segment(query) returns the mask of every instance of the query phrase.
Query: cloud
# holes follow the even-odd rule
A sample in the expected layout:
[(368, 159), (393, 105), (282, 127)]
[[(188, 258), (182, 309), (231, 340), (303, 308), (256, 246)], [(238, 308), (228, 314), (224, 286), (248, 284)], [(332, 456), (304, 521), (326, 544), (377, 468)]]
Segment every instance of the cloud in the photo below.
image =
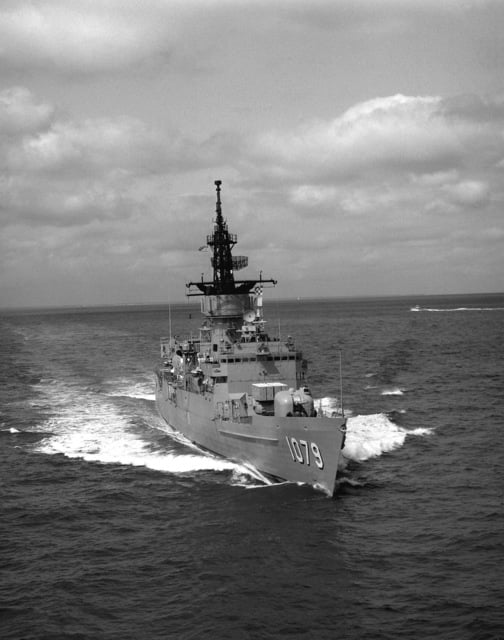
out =
[[(321, 182), (343, 179), (370, 171), (374, 173), (385, 170), (429, 172), (447, 170), (458, 166), (468, 158), (475, 145), (492, 154), (495, 162), (502, 151), (501, 141), (494, 138), (498, 130), (489, 121), (478, 119), (476, 109), (468, 119), (463, 110), (457, 110), (453, 104), (447, 106), (442, 98), (434, 96), (406, 96), (398, 95), (374, 99), (357, 104), (333, 120), (308, 122), (294, 130), (272, 131), (259, 137), (254, 146), (254, 154), (263, 161), (271, 174), (296, 181), (308, 177)], [(495, 105), (494, 110), (504, 115), (504, 107)]]
[[(458, 269), (473, 283), (477, 281), (476, 270), (471, 276), (469, 264), (480, 258), (479, 272), (496, 273), (503, 267), (501, 254), (502, 206), (504, 191), (499, 159), (504, 155), (503, 104), (499, 97), (484, 100), (475, 96), (462, 96), (446, 100), (437, 96), (412, 96), (394, 95), (360, 102), (332, 119), (307, 122), (293, 128), (275, 129), (258, 136), (249, 146), (249, 186), (276, 191), (277, 198), (272, 207), (280, 222), (268, 221), (268, 237), (282, 257), (277, 266), (282, 274), (282, 260), (302, 280), (315, 270), (319, 273), (318, 286), (322, 294), (322, 281), (333, 282), (332, 273), (347, 273), (339, 286), (351, 294), (351, 282), (367, 281), (382, 291), (389, 291), (400, 279), (415, 289), (426, 278), (443, 286), (435, 274), (446, 271), (446, 282), (456, 282)], [(498, 287), (493, 276), (491, 288)], [(400, 264), (401, 274), (395, 272)]]
[[(358, 281), (362, 283), (360, 293), (422, 290), (426, 282), (437, 282), (437, 271), (450, 265), (449, 283), (456, 282), (458, 271), (479, 260), (481, 273), (498, 272), (502, 262), (502, 171), (498, 161), (504, 157), (501, 101), (463, 97), (447, 100), (434, 96), (388, 96), (360, 102), (338, 115), (242, 138), (238, 133), (222, 131), (202, 141), (175, 129), (148, 126), (143, 120), (129, 116), (83, 118), (67, 113), (20, 86), (0, 93), (0, 221), (2, 225), (0, 256), (4, 281), (0, 289), (16, 300), (22, 284), (26, 301), (37, 295), (38, 276), (51, 279), (62, 290), (84, 293), (99, 302), (114, 290), (115, 301), (147, 300), (162, 299), (166, 292), (157, 293), (157, 283), (169, 272), (178, 296), (183, 296), (182, 282), (208, 270), (208, 258), (196, 252), (210, 229), (214, 208), (212, 179), (224, 177), (223, 204), (232, 231), (240, 235), (239, 253), (251, 253), (251, 274), (262, 268), (283, 282), (281, 296), (306, 294), (297, 288), (304, 281), (311, 295), (350, 294)], [(477, 289), (478, 275), (466, 285)], [(92, 283), (100, 283), (94, 296)], [(131, 294), (123, 283), (131, 283)]]
[(303, 185), (293, 188), (291, 192), (291, 201), (296, 205), (304, 205), (310, 207), (318, 207), (327, 202), (333, 202), (337, 199), (339, 192), (335, 187), (320, 185), (322, 186), (301, 184)]
[(124, 116), (76, 119), (59, 111), (52, 105), (38, 101), (28, 89), (17, 87), (0, 92), (0, 166), (3, 170), (4, 179), (0, 181), (0, 191), (3, 203), (0, 216), (6, 224), (20, 223), (24, 220), (33, 224), (86, 225), (96, 218), (125, 218), (152, 203), (167, 175), (174, 175), (219, 163), (221, 158), (230, 154), (235, 143), (233, 137), (215, 135), (200, 142), (173, 129), (157, 129), (136, 118)]
[(43, 130), (48, 127), (54, 115), (54, 109), (51, 105), (42, 103), (36, 103), (33, 96), (29, 90), (23, 87), (13, 87), (5, 90), (0, 93), (0, 136), (7, 137)]
[(463, 205), (476, 206), (480, 206), (487, 200), (489, 193), (489, 189), (487, 184), (479, 180), (464, 180), (452, 185), (446, 185), (445, 190), (454, 201)]
[[(295, 29), (304, 38), (309, 30), (333, 31), (345, 39), (349, 34), (365, 39), (392, 38), (421, 31), (429, 36), (436, 23), (459, 30), (461, 17), (469, 20), (480, 13), (494, 17), (493, 23), (498, 24), (502, 17), (501, 3), (490, 0), (474, 0), (462, 3), (458, 0), (383, 0), (379, 3), (374, 0), (315, 0), (308, 2), (301, 0), (157, 0), (45, 0), (41, 2), (26, 0), (3, 0), (0, 9), (0, 56), (4, 71), (26, 71), (45, 70), (73, 75), (123, 71), (131, 73), (139, 66), (177, 58), (185, 70), (207, 65), (209, 53), (220, 47), (227, 36), (240, 32), (246, 38), (252, 34), (273, 33), (276, 39)], [(486, 34), (490, 44), (480, 42), (485, 49), (499, 48), (499, 33), (497, 29), (491, 38)]]
[[(115, 118), (95, 118), (78, 121), (68, 120), (60, 120), (53, 123), (51, 127), (35, 136), (25, 137), (19, 146), (13, 160), (14, 166), (37, 172), (65, 174), (95, 174), (107, 168), (115, 167), (119, 170), (133, 169), (152, 172), (169, 161), (168, 154), (161, 145), (161, 140), (142, 121), (129, 117), (124, 116)], [(180, 141), (174, 140), (171, 146), (180, 146)]]
[(182, 2), (165, 3), (158, 0), (152, 0), (148, 3), (131, 0), (105, 0), (101, 3), (90, 0), (47, 0), (42, 3), (35, 3), (24, 0), (4, 0), (0, 12), (0, 56), (5, 64), (17, 69), (49, 67), (61, 70), (86, 73), (127, 67), (149, 57), (169, 55), (175, 39), (176, 25), (181, 17)]

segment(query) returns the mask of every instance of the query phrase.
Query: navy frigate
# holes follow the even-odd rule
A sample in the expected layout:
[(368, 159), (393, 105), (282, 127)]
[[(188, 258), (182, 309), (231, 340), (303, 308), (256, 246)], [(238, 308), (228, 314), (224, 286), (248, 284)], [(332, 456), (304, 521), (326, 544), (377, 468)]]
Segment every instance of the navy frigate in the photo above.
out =
[(227, 222), (223, 217), (221, 199), (221, 181), (216, 181), (216, 212), (213, 231), (202, 248), (212, 252), (213, 279), (186, 283), (187, 296), (200, 296), (203, 319), (197, 336), (181, 339), (171, 336), (161, 339), (161, 360), (156, 369), (156, 403), (161, 416), (172, 429), (182, 434), (198, 447), (251, 468), (273, 481), (284, 481), (309, 484), (329, 495), (334, 494), (339, 458), (345, 441), (346, 419), (342, 407), (329, 413), (316, 404), (308, 387), (307, 362), (291, 337), (270, 336), (266, 330), (263, 314), (263, 289), (277, 285), (275, 280), (259, 278), (244, 280), (235, 279), (235, 272), (249, 265), (246, 256), (233, 256), (232, 251), (237, 242), (237, 236), (229, 232)]

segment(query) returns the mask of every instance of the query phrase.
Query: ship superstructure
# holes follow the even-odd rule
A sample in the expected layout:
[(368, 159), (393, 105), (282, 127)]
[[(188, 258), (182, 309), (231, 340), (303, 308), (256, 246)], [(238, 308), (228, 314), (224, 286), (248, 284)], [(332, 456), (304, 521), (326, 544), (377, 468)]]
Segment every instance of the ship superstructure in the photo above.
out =
[(206, 237), (206, 245), (212, 252), (213, 280), (190, 282), (186, 285), (188, 296), (200, 296), (203, 319), (197, 338), (176, 339), (171, 337), (161, 339), (161, 362), (156, 371), (156, 401), (161, 415), (170, 426), (204, 449), (254, 468), (272, 479), (308, 483), (330, 494), (334, 492), (338, 462), (346, 431), (343, 409), (329, 417), (315, 410), (314, 401), (307, 385), (307, 364), (291, 337), (285, 340), (267, 335), (263, 313), (263, 290), (276, 284), (276, 280), (259, 278), (246, 280), (235, 279), (235, 272), (248, 265), (248, 257), (231, 255), (238, 237), (230, 232), (222, 214), (221, 181), (215, 181), (217, 197), (213, 232)]

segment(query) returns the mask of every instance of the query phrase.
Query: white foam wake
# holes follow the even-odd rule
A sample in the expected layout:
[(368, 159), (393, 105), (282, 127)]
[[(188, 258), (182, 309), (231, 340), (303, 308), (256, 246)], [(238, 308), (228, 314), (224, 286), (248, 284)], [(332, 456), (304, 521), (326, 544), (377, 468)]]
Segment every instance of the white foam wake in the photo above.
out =
[(410, 309), (410, 311), (415, 312), (446, 312), (456, 312), (477, 311), (481, 312), (486, 311), (504, 311), (504, 307), (469, 307), (447, 308), (430, 308), (415, 306)]
[[(419, 429), (413, 432), (409, 432), (396, 424), (384, 413), (364, 415), (354, 415), (346, 408), (344, 413), (347, 417), (347, 432), (343, 455), (345, 459), (361, 462), (373, 457), (377, 457), (402, 446), (408, 434), (419, 435), (426, 435), (428, 430)], [(330, 415), (340, 407), (337, 398), (326, 397), (315, 401), (317, 409), (322, 410), (324, 415)], [(382, 392), (386, 395), (402, 395), (403, 391), (398, 388), (393, 388)], [(347, 464), (343, 460), (342, 467)]]
[(346, 439), (343, 454), (346, 458), (357, 462), (361, 462), (370, 458), (379, 456), (386, 452), (391, 451), (403, 445), (406, 437), (406, 432), (400, 427), (391, 421), (385, 414), (359, 415), (348, 419)]
[(112, 380), (108, 384), (112, 389), (106, 393), (112, 397), (129, 397), (135, 399), (143, 399), (153, 401), (155, 400), (154, 387), (154, 378), (152, 377), (140, 382), (133, 382), (129, 379), (125, 378), (120, 378), (116, 380)]
[[(267, 482), (257, 471), (209, 454), (191, 446), (190, 452), (178, 450), (175, 440), (186, 445), (186, 439), (173, 433), (173, 449), (153, 447), (153, 438), (148, 426), (161, 427), (160, 419), (149, 410), (126, 416), (120, 412), (110, 395), (127, 395), (121, 392), (105, 395), (88, 391), (56, 381), (39, 385), (39, 390), (47, 395), (55, 415), (38, 426), (38, 430), (52, 433), (35, 445), (35, 451), (46, 454), (62, 454), (69, 458), (77, 458), (92, 462), (143, 467), (157, 471), (178, 474), (206, 471), (231, 471), (233, 484), (246, 484), (247, 478), (262, 482)], [(145, 417), (148, 425), (145, 431), (139, 431), (138, 421)], [(135, 385), (130, 383), (130, 389), (136, 389)]]
[(347, 433), (343, 455), (346, 459), (361, 462), (394, 450), (404, 445), (407, 436), (426, 436), (432, 434), (433, 430), (426, 428), (419, 428), (409, 431), (397, 425), (384, 414), (380, 414), (358, 415), (347, 420)]
[(406, 431), (407, 435), (422, 436), (430, 435), (435, 431), (431, 428), (424, 428), (420, 427), (407, 432)]
[[(86, 390), (77, 385), (68, 385), (60, 381), (48, 381), (38, 384), (39, 391), (45, 395), (54, 412), (54, 416), (37, 426), (39, 431), (52, 433), (34, 445), (35, 451), (47, 454), (62, 454), (69, 458), (78, 458), (91, 462), (137, 466), (174, 474), (192, 473), (204, 471), (231, 472), (231, 484), (249, 486), (251, 481), (265, 486), (270, 482), (255, 469), (243, 466), (201, 451), (192, 445), (181, 451), (175, 440), (183, 444), (188, 444), (184, 437), (174, 432), (172, 446), (159, 442), (159, 431), (166, 432), (161, 421), (150, 407), (140, 402), (137, 413), (125, 413), (120, 410), (121, 404), (109, 395)], [(409, 433), (394, 423), (384, 414), (348, 416), (346, 444), (343, 453), (345, 458), (360, 462), (402, 446), (408, 433), (415, 435), (428, 435), (429, 429), (417, 429)], [(336, 398), (322, 398), (314, 403), (325, 411), (333, 412), (339, 407)]]
[(41, 385), (40, 389), (48, 396), (54, 413), (52, 417), (39, 426), (42, 431), (51, 432), (51, 436), (42, 440), (36, 448), (41, 452), (51, 454), (60, 453), (70, 457), (78, 457), (92, 461), (132, 464), (147, 454), (145, 444), (130, 429), (130, 423), (119, 411), (113, 401), (102, 395), (88, 391), (82, 391), (75, 386), (68, 386), (61, 382), (56, 381), (48, 385)]
[(382, 397), (383, 396), (390, 396), (388, 395), (396, 396), (400, 396), (404, 394), (404, 389), (402, 389), (398, 387), (393, 387), (385, 389), (381, 392)]

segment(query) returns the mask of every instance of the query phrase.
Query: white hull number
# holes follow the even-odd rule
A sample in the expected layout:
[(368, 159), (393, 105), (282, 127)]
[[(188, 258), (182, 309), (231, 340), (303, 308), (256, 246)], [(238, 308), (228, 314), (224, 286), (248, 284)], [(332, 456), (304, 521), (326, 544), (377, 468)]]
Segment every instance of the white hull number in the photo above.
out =
[(320, 450), (318, 446), (315, 442), (308, 442), (305, 440), (300, 439), (299, 442), (295, 437), (286, 436), (287, 444), (293, 461), (302, 464), (310, 466), (312, 457), (319, 469), (324, 469), (324, 464)]

